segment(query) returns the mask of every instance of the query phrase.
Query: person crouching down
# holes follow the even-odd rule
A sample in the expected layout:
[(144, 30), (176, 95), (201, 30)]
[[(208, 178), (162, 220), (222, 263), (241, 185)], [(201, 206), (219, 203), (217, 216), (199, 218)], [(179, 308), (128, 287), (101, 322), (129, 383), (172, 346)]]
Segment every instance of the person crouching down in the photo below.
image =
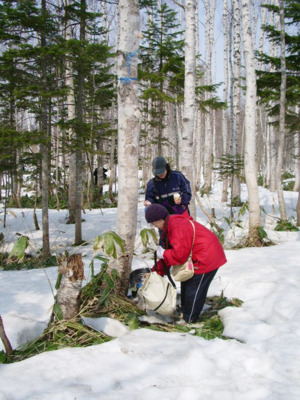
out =
[[(145, 214), (146, 221), (156, 227), (162, 230), (162, 241), (163, 247), (159, 246), (157, 250), (157, 256), (160, 260), (157, 263), (157, 273), (164, 277), (162, 259), (169, 270), (172, 265), (182, 264), (186, 262), (188, 258), (193, 244), (192, 254), (192, 258), (194, 266), (194, 275), (186, 281), (181, 283), (181, 305), (183, 314), (183, 318), (186, 323), (193, 323), (197, 321), (203, 308), (209, 287), (219, 268), (227, 262), (221, 243), (215, 234), (189, 216), (175, 215), (169, 215), (167, 209), (158, 204), (153, 204), (147, 207)], [(194, 230), (190, 220), (194, 224), (195, 230), (195, 238), (193, 245)]]

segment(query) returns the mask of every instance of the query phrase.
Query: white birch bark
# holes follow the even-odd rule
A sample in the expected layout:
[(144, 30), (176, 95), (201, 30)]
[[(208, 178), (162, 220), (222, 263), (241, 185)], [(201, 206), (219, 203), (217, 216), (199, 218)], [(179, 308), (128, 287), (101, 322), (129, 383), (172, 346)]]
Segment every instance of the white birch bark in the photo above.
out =
[[(295, 150), (294, 154), (295, 160), (295, 184), (293, 190), (295, 191), (299, 191), (300, 189), (300, 133), (298, 132), (294, 134), (294, 146)], [(299, 115), (299, 107), (298, 107), (297, 106), (296, 111)]]
[[(181, 168), (183, 173), (190, 182), (191, 186), (192, 194), (194, 193), (195, 184), (194, 186), (193, 151), (193, 138), (195, 114), (195, 97), (196, 75), (195, 71), (196, 63), (196, 52), (195, 45), (196, 47), (195, 26), (195, 0), (187, 0), (185, 4), (185, 23), (186, 27), (185, 34), (185, 71), (184, 94), (184, 103), (183, 128), (181, 144), (182, 144), (181, 151)], [(193, 194), (190, 204), (190, 211), (192, 216), (196, 219), (196, 212), (195, 199)]]
[[(82, 129), (84, 118), (84, 105), (85, 101), (84, 94), (84, 83), (85, 77), (83, 72), (81, 69), (77, 69), (77, 83), (76, 106), (76, 116), (78, 123), (76, 130), (76, 177), (75, 200), (75, 244), (81, 244), (82, 238), (81, 211), (83, 207), (83, 138), (84, 134)], [(86, 0), (80, 0), (79, 27), (79, 39), (81, 43), (84, 43), (86, 39), (86, 13), (85, 15), (86, 7)]]
[[(104, 141), (100, 134), (96, 144), (97, 150), (96, 164), (97, 170), (97, 187), (100, 195), (103, 195), (103, 191), (104, 179), (102, 171), (104, 167), (105, 161), (105, 154)], [(102, 24), (104, 30), (105, 30), (102, 36), (104, 43), (108, 46), (109, 37), (108, 33), (109, 31), (107, 11), (107, 6), (106, 2), (101, 2)], [(111, 112), (111, 108), (101, 113), (104, 114), (104, 119), (108, 121), (110, 118)], [(95, 89), (96, 91), (96, 86)]]
[[(260, 31), (259, 46), (259, 52), (262, 53), (263, 53), (264, 49), (265, 37), (265, 32), (262, 28)], [(261, 22), (261, 26), (265, 25), (267, 20), (267, 10), (266, 8), (262, 8)], [(258, 69), (260, 70), (262, 67), (262, 61), (259, 61), (258, 64)], [(269, 0), (265, 0), (265, 4), (267, 4)]]
[[(241, 83), (240, 79), (241, 75), (241, 26), (240, 28), (241, 14), (240, 5), (238, 0), (232, 0), (233, 16), (233, 77), (232, 75), (233, 83), (232, 110), (231, 143), (230, 141), (231, 150), (231, 154), (236, 157), (240, 152), (238, 144), (238, 139), (242, 136), (241, 121), (241, 88), (240, 90)], [(233, 186), (231, 189), (233, 192), (232, 198), (237, 198), (240, 202), (240, 181), (235, 175), (233, 181)]]
[[(211, 110), (212, 114), (212, 150), (213, 160), (215, 160), (217, 155), (217, 144), (216, 125), (216, 110), (212, 109), (214, 110)], [(216, 56), (216, 49), (214, 45), (213, 47), (213, 62), (212, 69), (213, 73), (212, 75), (213, 79), (212, 82), (217, 82), (216, 71), (216, 61), (217, 63)], [(212, 185), (214, 185), (215, 175), (215, 174), (212, 170)]]
[[(60, 180), (59, 175), (59, 168), (62, 167), (63, 152), (61, 150), (61, 143), (63, 136), (63, 131), (59, 125), (54, 128), (54, 146), (53, 146), (55, 153), (55, 190), (54, 188), (56, 198), (57, 208), (58, 212), (60, 209), (60, 205), (58, 191), (59, 184)], [(63, 13), (62, 0), (58, 0), (58, 5), (59, 27), (59, 35), (63, 36), (64, 27), (63, 20)], [(63, 108), (62, 101), (59, 97), (56, 101), (56, 117), (57, 121), (62, 120), (62, 112)], [(57, 84), (57, 88), (59, 89), (60, 83), (59, 77), (64, 76), (60, 66), (56, 67)]]
[(245, 174), (249, 200), (249, 240), (255, 239), (258, 233), (257, 229), (260, 225), (260, 210), (257, 180), (256, 149), (256, 82), (255, 61), (252, 43), (252, 37), (250, 11), (250, 4), (249, 0), (241, 0), (242, 10), (242, 20), (243, 42), (244, 54), (246, 73), (246, 92), (245, 115), (245, 150), (244, 154), (245, 158)]
[(297, 219), (297, 226), (300, 226), (300, 189), (299, 191), (298, 196), (297, 209), (296, 207)]
[[(65, 65), (65, 82), (68, 89), (67, 98), (67, 110), (68, 122), (74, 119), (76, 114), (75, 109), (75, 101), (74, 80), (74, 76), (72, 62), (68, 58), (67, 54)], [(69, 164), (69, 191), (68, 195), (69, 203), (69, 223), (75, 223), (76, 185), (76, 152), (72, 151), (70, 155)], [(71, 24), (67, 16), (65, 29), (66, 35), (66, 41), (72, 39), (72, 31)], [(71, 126), (69, 129), (69, 137), (71, 141), (75, 139), (75, 134), (73, 129)], [(65, 7), (68, 7), (72, 5), (73, 0), (66, 0)]]
[(117, 232), (124, 239), (126, 248), (126, 254), (119, 259), (119, 271), (121, 279), (121, 285), (120, 289), (123, 291), (127, 290), (136, 233), (137, 219), (138, 191), (138, 169), (139, 139), (141, 115), (139, 108), (138, 93), (137, 70), (137, 66), (140, 30), (139, 25), (139, 4), (138, 0), (125, 0), (119, 3), (119, 27), (120, 31), (117, 55), (118, 89), (118, 203)]
[[(267, 116), (264, 106), (261, 103), (258, 107), (258, 130), (260, 130), (262, 139), (262, 146), (257, 146), (261, 148), (260, 162), (261, 164), (261, 173), (263, 177), (264, 183), (268, 180), (270, 168), (270, 156), (269, 135), (269, 131), (267, 123), (266, 124)], [(265, 39), (266, 35), (264, 30), (260, 28), (259, 45), (259, 54), (264, 52)], [(266, 25), (267, 17), (268, 13), (266, 8), (262, 8), (261, 13), (261, 26)], [(263, 63), (258, 60), (257, 65), (258, 70), (261, 70), (263, 67)]]
[[(209, 29), (209, 35), (210, 47), (209, 45), (210, 53), (210, 67), (212, 80), (211, 83), (216, 82), (216, 75), (215, 71), (216, 61), (214, 33), (215, 22), (216, 0), (211, 0), (210, 22)], [(210, 174), (211, 186), (213, 183), (213, 163), (216, 156), (216, 127), (215, 110), (212, 109), (211, 112), (211, 155)], [(214, 60), (214, 69), (212, 62), (213, 58), (213, 54), (215, 55)]]
[(171, 123), (173, 134), (173, 139), (171, 143), (174, 143), (173, 158), (175, 161), (176, 169), (179, 169), (179, 141), (180, 143), (179, 129), (177, 123), (177, 117), (176, 119), (177, 113), (176, 108), (176, 104), (174, 104), (170, 103), (169, 106)]
[[(194, 180), (194, 185), (196, 193), (200, 189), (201, 179), (201, 156), (202, 152), (201, 151), (201, 113), (199, 107), (196, 106), (195, 113), (194, 136)], [(199, 56), (199, 48), (200, 44), (199, 37), (199, 11), (198, 2), (196, 2), (196, 10), (195, 15), (196, 27), (195, 25), (196, 31), (196, 55)], [(196, 69), (200, 68), (200, 62), (198, 56), (196, 59)], [(198, 87), (199, 83), (197, 81), (197, 75), (196, 77), (196, 84)]]
[(285, 49), (285, 32), (284, 9), (284, 0), (279, 0), (280, 10), (280, 37), (281, 53), (280, 57), (281, 63), (281, 74), (280, 97), (280, 105), (279, 128), (278, 160), (277, 161), (276, 175), (278, 199), (280, 211), (281, 220), (287, 220), (286, 208), (283, 193), (281, 178), (283, 163), (284, 154), (285, 134), (285, 111), (286, 89), (286, 72)]
[[(224, 48), (223, 52), (224, 56), (224, 77), (223, 98), (223, 102), (228, 102), (229, 72), (228, 60), (229, 40), (229, 36), (228, 5), (228, 1), (224, 0), (223, 5), (223, 23), (224, 39), (223, 37), (224, 44)], [(222, 139), (223, 137), (222, 150), (224, 155), (227, 154), (228, 148), (227, 149), (228, 133), (228, 126), (227, 117), (228, 115), (227, 110), (222, 109)], [(223, 182), (222, 197), (222, 202), (226, 202), (228, 194), (227, 189), (228, 191), (228, 179), (224, 177)]]
[[(296, 160), (295, 163), (295, 184), (293, 189), (294, 191), (298, 191), (298, 200), (296, 209), (297, 219), (297, 226), (300, 226), (300, 133), (298, 132), (294, 134), (295, 152), (295, 156)], [(296, 107), (296, 112), (299, 116), (299, 107)]]
[[(206, 18), (205, 35), (206, 49), (206, 80), (205, 84), (209, 86), (212, 82), (211, 76), (212, 54), (212, 50), (214, 41), (213, 32), (214, 26), (215, 4), (215, 0), (212, 0), (211, 4), (209, 0), (205, 0)], [(205, 114), (205, 128), (204, 151), (204, 187), (206, 191), (210, 190), (212, 182), (212, 121), (210, 113)], [(207, 92), (205, 96), (207, 100), (210, 98), (210, 94)]]
[(276, 129), (273, 124), (274, 122), (274, 117), (270, 116), (268, 119), (269, 123), (270, 123), (269, 127), (270, 133), (270, 180), (269, 187), (271, 192), (275, 192), (276, 188), (276, 173), (275, 175), (277, 160), (277, 143), (278, 137)]
[[(278, 152), (278, 143), (279, 139), (278, 134), (278, 129), (274, 125), (275, 117), (269, 115), (268, 120), (270, 124), (270, 158), (271, 156), (270, 163), (270, 191), (275, 192), (277, 184), (276, 175), (276, 171)], [(270, 53), (272, 57), (279, 57), (279, 48), (278, 43), (270, 42)], [(277, 30), (280, 30), (280, 22), (278, 14), (271, 11), (270, 13), (272, 19), (271, 24), (273, 24)], [(277, 6), (278, 4), (277, 0), (271, 0), (271, 5)], [(271, 72), (273, 72), (275, 68), (271, 68)]]
[[(269, 125), (269, 135), (270, 141), (269, 139), (270, 155), (270, 164), (269, 175), (268, 179), (270, 191), (275, 193), (276, 187), (276, 177), (275, 170), (276, 172), (277, 154), (277, 130), (274, 125), (275, 119), (272, 115), (267, 117), (267, 122)], [(279, 24), (277, 16), (273, 11), (268, 12), (268, 16), (271, 20), (271, 24), (275, 24), (275, 25), (279, 30)], [(278, 45), (270, 41), (270, 53), (272, 57), (277, 57), (278, 53)], [(271, 0), (271, 5), (277, 5), (276, 0)], [(275, 70), (272, 67), (271, 72)]]
[[(48, 199), (49, 181), (50, 174), (49, 165), (49, 146), (46, 142), (41, 145), (41, 165), (42, 169), (41, 173), (42, 195), (42, 223), (43, 241), (43, 245), (42, 254), (45, 258), (50, 256), (50, 248), (49, 225)], [(51, 135), (50, 127), (48, 125), (48, 103), (46, 97), (42, 95), (40, 100), (41, 102), (41, 119), (40, 124), (41, 130), (47, 139), (50, 139)], [(42, 57), (41, 64), (41, 77), (42, 90), (46, 93), (48, 89), (47, 80), (47, 63), (46, 58)], [(43, 18), (46, 18), (47, 8), (45, 0), (42, 0), (41, 4), (42, 10), (42, 14)], [(41, 48), (46, 48), (46, 36), (43, 31), (40, 38), (41, 42)]]
[(270, 131), (269, 126), (267, 123), (265, 129), (266, 130), (265, 135), (264, 145), (265, 147), (265, 175), (264, 182), (267, 187), (269, 187), (270, 183), (271, 172), (270, 171), (271, 158), (270, 153), (271, 153), (270, 142)]

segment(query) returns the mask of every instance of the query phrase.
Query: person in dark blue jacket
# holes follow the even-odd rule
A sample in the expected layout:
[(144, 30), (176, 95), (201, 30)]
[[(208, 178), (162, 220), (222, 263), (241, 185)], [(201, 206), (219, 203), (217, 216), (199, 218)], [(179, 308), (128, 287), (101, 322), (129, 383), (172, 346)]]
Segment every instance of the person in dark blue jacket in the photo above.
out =
[(163, 157), (157, 157), (153, 159), (152, 164), (154, 178), (148, 181), (144, 204), (146, 208), (151, 204), (160, 204), (166, 208), (170, 214), (182, 214), (186, 213), (189, 214), (188, 206), (191, 199), (191, 190), (190, 183), (181, 172), (171, 170), (169, 165)]

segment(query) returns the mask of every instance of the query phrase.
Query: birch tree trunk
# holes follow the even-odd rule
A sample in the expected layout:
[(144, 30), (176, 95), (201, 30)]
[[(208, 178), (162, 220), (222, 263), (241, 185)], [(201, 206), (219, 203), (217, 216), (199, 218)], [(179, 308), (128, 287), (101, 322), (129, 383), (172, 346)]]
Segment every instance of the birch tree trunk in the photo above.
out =
[[(270, 131), (269, 126), (266, 122), (265, 127), (265, 137), (264, 141), (265, 149), (265, 160), (264, 169), (265, 167), (264, 173), (264, 177), (263, 182), (264, 180), (264, 186), (269, 187), (271, 174), (270, 171), (270, 166), (271, 160), (270, 153), (271, 155), (270, 142)], [(267, 119), (267, 114), (266, 117)]]
[(280, 28), (281, 62), (281, 74), (280, 97), (279, 136), (278, 155), (276, 173), (276, 177), (278, 198), (281, 218), (283, 221), (287, 220), (287, 216), (282, 187), (281, 178), (283, 163), (284, 152), (285, 136), (285, 111), (286, 89), (286, 72), (285, 49), (285, 32), (284, 9), (284, 0), (279, 0), (280, 14)]
[(273, 124), (275, 118), (271, 116), (267, 118), (269, 122), (270, 142), (269, 147), (270, 145), (270, 174), (269, 187), (271, 192), (275, 192), (276, 188), (276, 176), (275, 174), (277, 162), (277, 143), (278, 137), (277, 139), (276, 129)]
[[(76, 154), (75, 150), (71, 150), (69, 161), (69, 189), (68, 194), (69, 210), (69, 214), (68, 223), (75, 224), (76, 197)], [(69, 122), (74, 120), (76, 115), (75, 106), (75, 98), (74, 79), (74, 75), (72, 62), (69, 58), (67, 53), (65, 64), (65, 80), (66, 86), (68, 90), (67, 95), (67, 114)], [(71, 22), (69, 19), (69, 14), (68, 7), (72, 7), (73, 0), (66, 0), (65, 5), (65, 16), (66, 24), (65, 28), (66, 36), (66, 41), (72, 40), (72, 33)], [(72, 125), (69, 129), (69, 137), (71, 145), (75, 138), (75, 134)]]
[[(98, 193), (101, 197), (103, 195), (104, 175), (102, 172), (104, 167), (105, 160), (105, 156), (104, 142), (103, 138), (100, 134), (96, 144), (98, 153), (96, 158), (97, 170), (97, 184), (96, 184), (98, 191), (97, 195)], [(109, 41), (109, 28), (108, 23), (107, 6), (106, 2), (101, 2), (102, 21), (103, 29), (105, 29), (103, 34), (103, 38), (104, 42), (108, 45)], [(104, 111), (105, 120), (112, 120), (111, 115), (114, 110), (113, 106), (109, 109)], [(94, 80), (95, 89), (96, 91), (96, 83)]]
[[(41, 129), (44, 133), (46, 140), (41, 146), (42, 164), (42, 176), (41, 180), (42, 186), (42, 221), (43, 243), (43, 248), (42, 252), (44, 257), (49, 257), (50, 255), (49, 223), (48, 207), (48, 203), (49, 173), (49, 142), (48, 124), (47, 99), (44, 94), (41, 100)], [(41, 65), (41, 72), (42, 86), (45, 94), (47, 91), (47, 62), (45, 57), (43, 54)], [(42, 29), (41, 40), (41, 48), (46, 48), (46, 32)], [(42, 11), (44, 19), (46, 19), (46, 0), (42, 0)], [(46, 24), (44, 21), (44, 28)]]
[[(229, 77), (228, 64), (228, 56), (229, 42), (228, 9), (228, 1), (224, 0), (223, 5), (223, 15), (224, 47), (224, 78), (223, 97), (223, 101), (226, 102), (228, 101), (228, 88), (229, 82), (228, 75)], [(227, 154), (228, 129), (227, 114), (228, 116), (227, 110), (223, 108), (222, 113), (222, 135), (223, 141), (222, 145), (223, 155)], [(222, 197), (221, 201), (226, 203), (228, 195), (228, 179), (223, 177), (223, 182)]]
[[(241, 39), (240, 35), (241, 29), (240, 25), (241, 17), (241, 13), (239, 0), (232, 0), (233, 16), (233, 74), (232, 78), (233, 82), (232, 111), (231, 140), (230, 146), (231, 148), (231, 155), (236, 157), (239, 153), (239, 148), (238, 143), (239, 139), (242, 135), (241, 122), (241, 103), (240, 99), (241, 95), (241, 89), (240, 91), (241, 84), (240, 80), (241, 74)], [(232, 197), (237, 199), (238, 203), (240, 202), (240, 181), (238, 177), (234, 176), (233, 178)]]
[[(278, 148), (279, 139), (278, 134), (278, 128), (273, 124), (277, 121), (274, 116), (269, 116), (268, 121), (270, 124), (270, 158), (271, 156), (270, 163), (270, 191), (274, 192), (277, 188), (277, 183), (276, 172), (277, 168)], [(280, 18), (277, 13), (271, 12), (271, 22), (275, 27), (276, 30), (280, 31)], [(279, 44), (272, 41), (270, 43), (270, 53), (272, 57), (278, 57), (279, 53)], [(278, 5), (278, 0), (271, 0), (271, 5), (277, 7)], [(275, 71), (274, 67), (272, 67), (271, 72)], [(271, 102), (272, 107), (275, 105)]]
[(117, 55), (118, 91), (118, 201), (117, 232), (125, 242), (125, 254), (118, 259), (118, 267), (121, 280), (119, 291), (123, 292), (127, 290), (136, 234), (137, 220), (138, 190), (138, 167), (139, 141), (141, 114), (139, 108), (138, 94), (137, 67), (140, 31), (139, 24), (139, 4), (138, 0), (125, 0), (119, 3), (119, 26), (120, 32)]
[[(83, 171), (82, 164), (83, 160), (82, 153), (82, 145), (84, 133), (83, 132), (83, 125), (84, 91), (84, 75), (86, 75), (79, 64), (78, 71), (78, 75), (77, 79), (78, 83), (77, 104), (77, 116), (78, 124), (76, 128), (76, 143), (77, 141), (75, 157), (76, 155), (76, 175), (75, 198), (75, 244), (79, 244), (82, 242), (81, 209), (82, 211), (82, 192), (83, 188), (82, 169)], [(85, 17), (86, 13), (86, 0), (80, 0), (80, 40), (83, 46), (85, 41), (86, 21)]]
[[(295, 184), (293, 189), (294, 191), (298, 191), (298, 200), (296, 209), (297, 217), (297, 226), (300, 226), (300, 134), (299, 132), (295, 134), (295, 139), (294, 137), (295, 143), (296, 153), (295, 170), (296, 168), (295, 175)], [(296, 110), (299, 109), (298, 106)]]
[(296, 211), (297, 215), (297, 226), (300, 226), (300, 191), (299, 189), (298, 195), (298, 199)]
[[(201, 142), (201, 122), (202, 118), (201, 113), (199, 107), (196, 106), (195, 113), (194, 136), (194, 165), (194, 185), (196, 193), (200, 190), (201, 180), (201, 171), (202, 167), (201, 158), (202, 153)], [(198, 56), (199, 54), (199, 48), (200, 44), (199, 37), (199, 9), (198, 2), (196, 2), (195, 24), (196, 34), (196, 69), (200, 69), (200, 61)], [(196, 77), (196, 86), (198, 86), (198, 81), (201, 81)]]
[[(108, 190), (111, 201), (114, 201), (113, 192), (113, 183), (115, 180), (116, 175), (115, 170), (115, 156), (116, 138), (116, 134), (114, 131), (111, 138), (110, 156), (109, 159), (109, 166), (110, 174), (109, 179)], [(117, 128), (116, 123), (117, 119), (116, 114), (117, 113), (116, 108), (115, 102), (113, 102), (111, 108), (111, 119), (113, 128), (115, 129)]]
[[(261, 132), (262, 137), (262, 141), (261, 152), (262, 150), (261, 159), (261, 172), (263, 179), (264, 184), (270, 181), (270, 148), (269, 144), (270, 132), (269, 128), (266, 122), (267, 120), (267, 115), (264, 107), (261, 103), (258, 107), (258, 112), (259, 124)], [(264, 30), (260, 28), (259, 45), (259, 53), (263, 53), (264, 49), (265, 39), (266, 35)], [(261, 21), (261, 26), (265, 25), (267, 21), (267, 15), (269, 15), (266, 8), (262, 8)], [(257, 66), (258, 70), (262, 70), (263, 65), (262, 61), (258, 61)]]
[(183, 126), (181, 156), (181, 167), (184, 174), (189, 180), (191, 185), (192, 195), (193, 195), (190, 204), (190, 212), (194, 219), (196, 218), (195, 193), (193, 159), (194, 161), (193, 152), (193, 139), (195, 115), (195, 97), (196, 75), (195, 71), (196, 63), (196, 51), (195, 47), (196, 43), (195, 30), (195, 0), (187, 0), (185, 4), (185, 24), (186, 28), (185, 33), (185, 70), (184, 93), (184, 105)]
[[(295, 184), (293, 188), (293, 191), (299, 191), (300, 189), (300, 132), (298, 132), (294, 134), (294, 139), (295, 151), (294, 155), (295, 159)], [(299, 115), (299, 110), (298, 112), (296, 107), (296, 111)]]
[(245, 115), (245, 174), (249, 200), (249, 230), (248, 239), (251, 244), (256, 244), (258, 241), (258, 231), (257, 229), (260, 225), (260, 210), (257, 180), (256, 149), (256, 80), (255, 61), (252, 43), (252, 37), (250, 11), (250, 0), (241, 0), (242, 10), (242, 20), (243, 42), (244, 54), (246, 73), (246, 92)]
[[(205, 113), (205, 129), (204, 152), (204, 191), (208, 193), (211, 188), (212, 180), (213, 152), (212, 151), (213, 147), (212, 142), (212, 119), (210, 113)], [(210, 86), (211, 80), (212, 50), (214, 41), (213, 32), (214, 23), (215, 7), (215, 0), (209, 1), (210, 0), (205, 0), (206, 18), (205, 37), (206, 35), (206, 80), (205, 84)], [(205, 95), (206, 101), (212, 96), (206, 91)]]

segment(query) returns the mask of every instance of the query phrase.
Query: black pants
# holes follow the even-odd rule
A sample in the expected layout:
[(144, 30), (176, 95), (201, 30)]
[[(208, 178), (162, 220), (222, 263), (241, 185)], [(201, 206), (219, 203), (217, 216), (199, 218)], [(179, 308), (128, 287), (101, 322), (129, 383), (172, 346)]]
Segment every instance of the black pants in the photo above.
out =
[(217, 269), (207, 273), (201, 274), (196, 274), (190, 279), (186, 281), (181, 283), (181, 303), (183, 315), (183, 319), (187, 322), (193, 322), (197, 321), (203, 308), (207, 294), (210, 284), (217, 272)]

